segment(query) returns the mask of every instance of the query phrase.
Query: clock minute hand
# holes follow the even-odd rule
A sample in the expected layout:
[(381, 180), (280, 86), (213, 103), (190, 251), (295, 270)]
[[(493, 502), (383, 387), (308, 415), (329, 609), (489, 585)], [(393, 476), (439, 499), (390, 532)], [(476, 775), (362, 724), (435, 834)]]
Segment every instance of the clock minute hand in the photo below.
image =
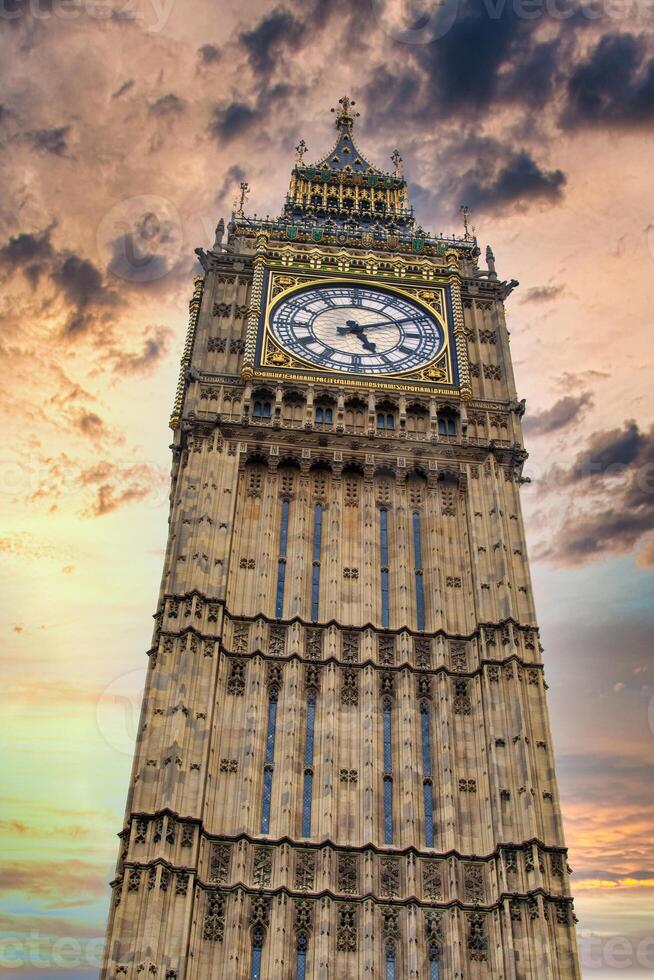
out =
[(364, 329), (383, 327), (393, 327), (402, 324), (415, 322), (415, 318), (411, 317), (403, 318), (399, 320), (378, 321), (371, 323), (363, 323), (359, 325)]

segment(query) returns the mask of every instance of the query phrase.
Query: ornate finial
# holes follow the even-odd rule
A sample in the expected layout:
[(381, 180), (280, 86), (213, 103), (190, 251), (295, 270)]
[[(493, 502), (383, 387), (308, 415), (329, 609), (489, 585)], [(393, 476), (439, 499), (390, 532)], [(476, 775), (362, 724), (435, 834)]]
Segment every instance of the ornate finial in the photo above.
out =
[(239, 205), (236, 213), (241, 217), (244, 213), (244, 205), (250, 190), (249, 184), (244, 181), (240, 183), (240, 196)]
[(490, 277), (496, 278), (497, 275), (495, 265), (495, 257), (492, 249), (490, 245), (487, 245), (486, 250), (486, 260), (489, 276)]
[(403, 172), (402, 163), (403, 165), (403, 160), (400, 154), (398, 149), (396, 148), (390, 158), (394, 166), (394, 173), (396, 177), (401, 177)]
[(461, 204), (460, 209), (463, 217), (464, 229), (464, 236), (466, 239), (470, 238), (469, 219), (471, 214), (470, 209), (467, 205)]
[[(351, 130), (354, 119), (360, 115), (359, 112), (352, 112), (353, 108), (357, 103), (346, 96), (345, 96), (339, 99), (340, 110), (338, 110), (336, 121), (336, 128), (340, 130), (344, 129)], [(332, 112), (337, 112), (336, 108), (332, 108)]]
[(215, 235), (213, 247), (214, 250), (220, 250), (222, 246), (222, 241), (224, 236), (225, 228), (225, 222), (221, 217), (215, 229)]
[(297, 156), (297, 161), (301, 164), (304, 156), (308, 149), (308, 147), (304, 139), (301, 139), (298, 144), (295, 148)]

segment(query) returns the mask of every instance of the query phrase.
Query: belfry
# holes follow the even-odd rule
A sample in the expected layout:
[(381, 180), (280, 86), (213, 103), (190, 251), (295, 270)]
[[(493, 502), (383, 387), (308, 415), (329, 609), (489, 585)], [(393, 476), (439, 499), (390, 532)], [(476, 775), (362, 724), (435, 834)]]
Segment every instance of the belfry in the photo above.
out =
[(467, 226), (463, 237), (432, 236), (415, 222), (397, 150), (388, 173), (370, 164), (354, 141), (355, 104), (344, 97), (336, 112), (336, 145), (313, 164), (301, 140), (281, 217), (262, 219), (245, 214), (246, 185), (225, 234), (221, 223), (211, 250), (197, 249), (203, 272), (195, 281), (182, 368), (172, 413), (173, 449), (169, 534), (111, 909), (102, 977), (114, 980), (347, 980), (578, 980), (580, 972), (539, 640), (520, 503), (524, 449), (503, 302), (517, 283), (499, 280), (490, 248), (484, 270), (477, 241)]

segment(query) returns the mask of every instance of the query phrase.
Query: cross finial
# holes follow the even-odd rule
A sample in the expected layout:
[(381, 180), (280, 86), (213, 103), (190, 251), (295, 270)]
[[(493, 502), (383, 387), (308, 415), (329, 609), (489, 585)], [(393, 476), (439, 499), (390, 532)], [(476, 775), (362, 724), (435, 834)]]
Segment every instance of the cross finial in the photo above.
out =
[(304, 156), (308, 149), (308, 147), (304, 139), (301, 139), (298, 144), (295, 148), (297, 156), (297, 162), (302, 163)]
[(344, 95), (339, 101), (340, 110), (332, 108), (332, 112), (337, 113), (336, 126), (339, 130), (343, 128), (351, 129), (354, 119), (360, 115), (358, 111), (352, 111), (357, 102)]
[(390, 158), (394, 166), (394, 174), (398, 177), (402, 176), (402, 168), (403, 160), (400, 154), (398, 149), (396, 148)]
[(250, 190), (249, 184), (243, 180), (240, 184), (240, 197), (238, 211), (238, 215), (241, 216), (244, 214), (244, 205)]
[(470, 209), (467, 205), (463, 204), (459, 207), (463, 217), (465, 239), (470, 237), (469, 221), (471, 213)]

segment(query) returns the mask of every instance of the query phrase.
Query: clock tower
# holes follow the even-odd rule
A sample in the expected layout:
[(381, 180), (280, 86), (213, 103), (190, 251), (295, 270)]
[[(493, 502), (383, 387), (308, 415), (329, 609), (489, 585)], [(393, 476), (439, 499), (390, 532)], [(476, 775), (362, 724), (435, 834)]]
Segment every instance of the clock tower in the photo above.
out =
[(519, 497), (525, 455), (503, 303), (516, 283), (498, 280), (490, 248), (481, 269), (476, 238), (432, 236), (415, 223), (397, 150), (388, 173), (368, 162), (354, 140), (355, 104), (344, 97), (336, 113), (336, 144), (325, 157), (308, 165), (301, 140), (282, 215), (274, 219), (245, 215), (246, 184), (225, 235), (221, 221), (211, 250), (197, 250), (204, 273), (196, 279), (171, 425), (174, 434), (169, 537), (116, 876), (102, 976), (114, 980), (245, 980), (382, 977), (386, 980), (578, 980), (580, 973), (542, 664)]

